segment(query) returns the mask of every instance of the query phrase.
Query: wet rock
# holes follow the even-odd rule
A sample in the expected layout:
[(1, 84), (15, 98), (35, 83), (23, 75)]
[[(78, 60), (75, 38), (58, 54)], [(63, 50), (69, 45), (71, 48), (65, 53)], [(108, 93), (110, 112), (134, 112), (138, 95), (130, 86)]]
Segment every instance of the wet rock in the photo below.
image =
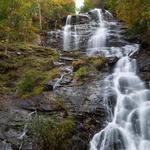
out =
[(36, 111), (34, 110), (38, 111), (43, 112), (48, 112), (59, 111), (60, 109), (59, 107), (56, 99), (54, 93), (49, 92), (45, 92), (39, 96), (31, 97), (30, 99), (22, 100), (18, 102), (18, 106), (22, 108), (23, 109), (31, 111)]
[(84, 14), (86, 15), (82, 14), (78, 14), (80, 15), (74, 15), (72, 16), (70, 24), (72, 25), (83, 24), (89, 24), (90, 23), (90, 19), (88, 15)]
[(111, 57), (107, 59), (108, 64), (112, 67), (113, 66), (116, 64), (119, 59), (118, 57)]
[(133, 57), (137, 59), (138, 73), (139, 75), (142, 79), (143, 80), (145, 81), (148, 88), (150, 88), (150, 58), (149, 60), (150, 56), (150, 46), (146, 47), (143, 49), (142, 47), (139, 52), (134, 55)]
[(73, 61), (72, 66), (73, 64), (73, 71), (75, 72), (81, 67), (82, 67), (86, 65), (86, 61), (81, 59), (82, 60)]
[(13, 149), (10, 143), (8, 143), (5, 141), (0, 141), (0, 149), (3, 150), (13, 150)]
[(16, 150), (21, 146), (22, 142), (19, 138), (20, 136), (21, 134), (22, 136), (24, 126), (29, 120), (30, 119), (29, 114), (28, 112), (19, 108), (13, 106), (13, 104), (12, 103), (11, 110), (7, 111), (1, 111), (0, 114), (0, 140), (1, 138), (0, 144), (0, 148), (6, 150)]
[(55, 81), (53, 80), (51, 81), (50, 81), (44, 84), (44, 88), (43, 91), (53, 91), (55, 83)]
[(59, 96), (63, 99), (65, 100), (66, 106), (67, 106), (75, 111), (84, 112), (91, 112), (95, 111), (97, 107), (103, 107), (102, 103), (102, 96), (100, 94), (100, 90), (101, 88), (99, 86), (100, 83), (98, 81), (97, 84), (94, 80), (91, 84), (88, 80), (88, 83), (86, 83), (80, 86), (77, 85), (77, 86), (61, 87), (56, 91)]
[(68, 74), (64, 75), (64, 76), (60, 82), (61, 86), (71, 83), (72, 79), (72, 78), (71, 74)]
[(69, 57), (60, 57), (61, 60), (66, 61), (74, 61), (76, 59)]

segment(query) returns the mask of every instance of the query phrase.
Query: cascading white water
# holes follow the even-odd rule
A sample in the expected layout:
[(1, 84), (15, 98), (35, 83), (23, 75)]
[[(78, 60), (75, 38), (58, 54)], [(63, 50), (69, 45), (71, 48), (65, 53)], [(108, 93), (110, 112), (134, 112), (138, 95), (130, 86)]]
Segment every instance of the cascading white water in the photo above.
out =
[(101, 9), (95, 9), (91, 11), (93, 12), (91, 13), (95, 13), (97, 15), (97, 19), (99, 27), (96, 31), (94, 35), (89, 39), (88, 44), (88, 48), (95, 48), (104, 47), (106, 43), (107, 33), (107, 27), (106, 29), (104, 18), (103, 13)]
[[(64, 28), (63, 35), (63, 49), (66, 51), (72, 50), (76, 50), (78, 49), (79, 39), (80, 38), (77, 33), (77, 25), (71, 25), (72, 16), (70, 15), (67, 16), (66, 24)], [(77, 14), (76, 19), (76, 24), (78, 24), (79, 20), (78, 16), (79, 17)]]
[(112, 80), (111, 82), (113, 83), (111, 88), (116, 92), (117, 96), (117, 100), (113, 118), (111, 123), (109, 123), (105, 129), (95, 135), (91, 142), (91, 146), (90, 150), (149, 150), (150, 148), (150, 95), (150, 91), (145, 88), (144, 84), (139, 78), (136, 74), (136, 61), (126, 56), (127, 57), (122, 57), (118, 62), (114, 71), (114, 72), (111, 76)]
[[(97, 23), (85, 25), (71, 25), (72, 16), (67, 17), (66, 25), (64, 28), (64, 39), (63, 37), (64, 50), (72, 50), (78, 48), (79, 41), (79, 37), (85, 41), (87, 36), (90, 37), (94, 27), (97, 30), (94, 34), (89, 40), (88, 44), (89, 54), (91, 55), (95, 53), (101, 54), (107, 57), (116, 57), (120, 58), (114, 70), (113, 74), (106, 78), (107, 85), (104, 99), (106, 103), (111, 99), (113, 104), (115, 104), (115, 108), (112, 109), (111, 116), (112, 116), (111, 120), (105, 128), (94, 136), (90, 143), (91, 145), (90, 150), (150, 150), (150, 91), (146, 89), (144, 84), (136, 74), (136, 60), (130, 58), (129, 56), (136, 52), (138, 49), (138, 45), (127, 42), (123, 39), (120, 33), (122, 31), (119, 27), (118, 22), (112, 21), (106, 21), (105, 15), (112, 17), (109, 11), (98, 9), (91, 11), (96, 14), (98, 19)], [(61, 77), (56, 83), (55, 87), (58, 86), (63, 77), (62, 75)], [(82, 38), (80, 34), (79, 27), (83, 29)], [(111, 91), (112, 95), (108, 95), (108, 89)], [(91, 19), (95, 18), (91, 14)], [(112, 99), (109, 97), (116, 95)], [(87, 35), (87, 30), (90, 31)], [(73, 46), (70, 45), (73, 44)]]
[(63, 49), (67, 51), (68, 50), (70, 50), (71, 36), (71, 17), (73, 16), (69, 15), (67, 17), (66, 24), (64, 28), (63, 37)]
[(75, 24), (74, 28), (75, 32), (74, 33), (74, 38), (75, 48), (77, 51), (79, 42), (78, 37), (79, 39), (77, 32), (77, 26)]
[[(144, 84), (141, 80), (136, 73), (136, 60), (129, 57), (138, 50), (138, 44), (132, 44), (128, 45), (128, 42), (126, 45), (118, 47), (103, 47), (107, 36), (107, 31), (103, 30), (103, 26), (105, 29), (105, 25), (101, 11), (95, 10), (99, 13), (100, 22), (104, 22), (100, 25), (101, 31), (100, 28), (90, 40), (90, 42), (93, 48), (101, 47), (100, 51), (107, 57), (116, 57), (120, 58), (114, 70), (113, 74), (112, 74), (106, 78), (106, 84), (104, 98), (107, 104), (111, 100), (114, 105), (115, 103), (115, 109), (111, 111), (112, 120), (103, 130), (96, 134), (94, 136), (90, 143), (90, 150), (150, 150), (150, 91), (146, 89)], [(110, 98), (109, 94), (108, 89), (110, 89), (114, 96), (114, 98)]]

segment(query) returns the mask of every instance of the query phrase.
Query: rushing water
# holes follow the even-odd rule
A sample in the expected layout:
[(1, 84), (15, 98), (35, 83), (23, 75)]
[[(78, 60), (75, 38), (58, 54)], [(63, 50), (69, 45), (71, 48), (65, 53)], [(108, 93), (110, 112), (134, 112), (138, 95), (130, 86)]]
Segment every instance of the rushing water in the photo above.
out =
[(107, 33), (107, 31), (105, 23), (103, 14), (101, 9), (96, 9), (92, 10), (92, 13), (95, 13), (97, 16), (97, 21), (99, 26), (98, 28), (92, 37), (89, 39), (88, 44), (88, 48), (93, 48), (104, 47), (106, 43)]
[[(116, 56), (120, 58), (115, 67), (113, 74), (112, 74), (106, 78), (107, 84), (106, 90), (104, 95), (105, 95), (104, 99), (107, 101), (109, 96), (108, 93), (109, 88), (115, 97), (111, 99), (115, 104), (115, 108), (112, 113), (112, 121), (107, 125), (105, 129), (94, 135), (93, 139), (91, 140), (90, 145), (91, 145), (90, 150), (150, 150), (150, 95), (150, 91), (146, 89), (144, 84), (136, 74), (137, 69), (136, 68), (136, 60), (128, 57), (138, 50), (138, 44), (130, 44), (132, 45), (127, 44), (123, 46), (119, 47), (107, 47), (103, 48), (105, 43), (106, 37), (104, 30), (105, 23), (104, 23), (98, 28), (103, 28), (101, 30), (99, 29), (92, 38), (93, 46), (93, 50), (97, 48), (98, 46), (102, 48), (105, 55), (109, 57)], [(100, 14), (101, 22), (104, 22)], [(99, 40), (99, 45), (97, 44)], [(101, 13), (101, 11), (98, 12)]]
[(114, 114), (112, 120), (107, 126), (105, 129), (95, 135), (91, 142), (91, 150), (149, 150), (150, 148), (150, 102), (148, 101), (150, 97), (150, 91), (145, 88), (144, 84), (139, 78), (136, 74), (136, 60), (132, 59), (127, 56), (126, 57), (122, 57), (118, 62), (114, 70), (114, 73), (108, 77), (110, 80), (111, 84), (108, 84), (112, 90), (116, 93), (117, 96), (115, 109), (113, 113)]
[(67, 17), (66, 24), (64, 28), (64, 29), (63, 36), (64, 34), (63, 41), (63, 49), (66, 50), (70, 50), (71, 36), (71, 15), (68, 15)]
[[(74, 50), (77, 50), (78, 49), (79, 39), (80, 38), (77, 33), (77, 29), (78, 25), (71, 25), (72, 20), (72, 16), (70, 15), (67, 16), (66, 24), (64, 28), (63, 35), (63, 50), (67, 51), (72, 50), (76, 49)], [(78, 24), (78, 14), (76, 17), (76, 24)]]

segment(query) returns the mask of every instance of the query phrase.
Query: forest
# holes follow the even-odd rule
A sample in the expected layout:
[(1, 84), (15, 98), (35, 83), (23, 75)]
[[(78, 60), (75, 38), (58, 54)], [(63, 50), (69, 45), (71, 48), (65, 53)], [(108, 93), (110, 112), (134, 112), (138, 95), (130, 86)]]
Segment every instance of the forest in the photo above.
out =
[(34, 1), (26, 0), (1, 0), (0, 3), (0, 39), (6, 39), (10, 41), (29, 41), (32, 39), (43, 30), (44, 30), (48, 29), (49, 25), (48, 24), (50, 20), (61, 19), (69, 14), (75, 13), (75, 5), (73, 1), (71, 0), (32, 0)]
[(0, 150), (150, 150), (150, 46), (150, 0), (0, 0)]
[[(0, 40), (19, 41), (29, 41), (43, 30), (47, 30), (47, 29), (51, 28), (49, 22), (55, 20), (61, 21), (61, 19), (69, 14), (75, 14), (75, 2), (72, 0), (35, 0), (31, 1), (27, 0), (1, 0), (0, 3)], [(134, 1), (126, 0), (85, 0), (84, 5), (81, 9), (81, 12), (86, 12), (93, 8), (98, 7), (103, 7), (112, 11), (121, 20), (125, 22), (128, 27), (133, 29), (132, 31), (136, 33), (140, 33), (149, 30), (150, 24), (150, 4), (149, 0), (132, 0)]]

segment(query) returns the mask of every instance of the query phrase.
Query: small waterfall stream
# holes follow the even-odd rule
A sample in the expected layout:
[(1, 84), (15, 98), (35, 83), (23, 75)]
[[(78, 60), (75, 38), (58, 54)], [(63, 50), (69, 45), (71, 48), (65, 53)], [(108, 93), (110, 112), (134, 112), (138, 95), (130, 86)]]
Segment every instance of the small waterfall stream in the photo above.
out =
[(92, 10), (92, 13), (95, 13), (97, 16), (97, 20), (99, 21), (97, 21), (99, 26), (94, 35), (89, 39), (88, 44), (88, 48), (95, 48), (104, 47), (106, 43), (107, 33), (107, 31), (104, 19), (103, 17), (104, 17), (101, 9), (96, 9)]
[[(77, 31), (78, 25), (73, 25), (72, 24), (72, 16), (70, 15), (68, 15), (66, 20), (66, 24), (64, 28), (63, 35), (63, 50), (65, 51), (78, 50), (78, 46), (80, 38), (77, 33)], [(79, 20), (78, 22), (78, 14), (76, 17), (76, 24), (78, 24)]]
[(69, 15), (67, 17), (66, 24), (64, 28), (63, 37), (63, 49), (66, 50), (70, 50), (71, 38), (71, 17), (73, 16)]

